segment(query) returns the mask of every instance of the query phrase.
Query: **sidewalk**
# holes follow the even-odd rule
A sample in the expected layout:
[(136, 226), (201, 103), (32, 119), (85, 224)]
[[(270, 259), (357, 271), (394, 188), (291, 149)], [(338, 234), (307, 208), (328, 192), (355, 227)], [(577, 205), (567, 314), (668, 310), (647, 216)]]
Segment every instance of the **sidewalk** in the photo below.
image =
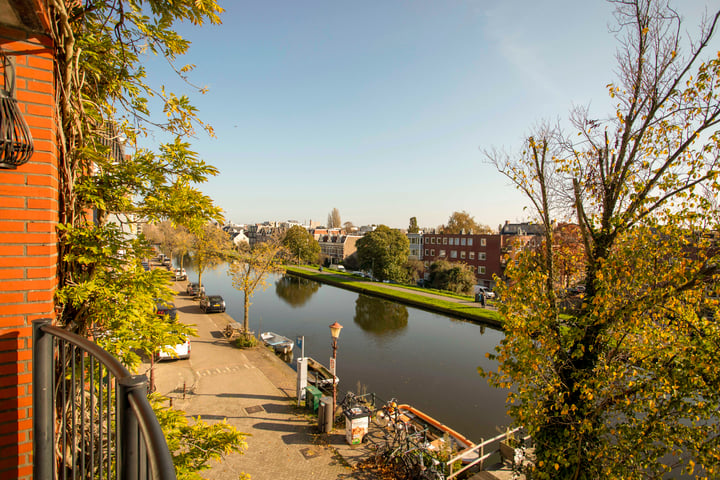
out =
[[(355, 472), (352, 468), (367, 452), (365, 446), (350, 446), (345, 443), (344, 429), (325, 434), (318, 434), (317, 417), (310, 416), (304, 408), (298, 408), (295, 401), (296, 375), (294, 370), (267, 348), (239, 349), (231, 346), (222, 334), (223, 326), (234, 320), (226, 314), (204, 314), (190, 296), (179, 293), (175, 300), (179, 321), (196, 325), (198, 336), (191, 339), (192, 351), (190, 360), (171, 360), (157, 364), (155, 374), (157, 391), (169, 397), (175, 407), (209, 422), (226, 421), (247, 434), (248, 449), (242, 454), (231, 454), (201, 474), (208, 479), (237, 479), (241, 473), (248, 473), (253, 480), (296, 479), (302, 480), (357, 479), (369, 480), (373, 477), (364, 472)], [(176, 282), (176, 289), (184, 293), (186, 282)]]

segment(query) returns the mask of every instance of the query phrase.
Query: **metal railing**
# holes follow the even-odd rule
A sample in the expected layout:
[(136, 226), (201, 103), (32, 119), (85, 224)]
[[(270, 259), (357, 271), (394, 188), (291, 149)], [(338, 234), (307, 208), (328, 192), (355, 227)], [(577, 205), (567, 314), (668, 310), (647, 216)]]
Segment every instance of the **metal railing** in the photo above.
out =
[(34, 459), (33, 474), (35, 479), (83, 479), (87, 478), (133, 480), (175, 480), (176, 476), (171, 456), (165, 438), (155, 415), (147, 399), (147, 378), (143, 375), (133, 375), (114, 357), (91, 341), (50, 324), (50, 319), (33, 320), (33, 437)]
[[(518, 434), (523, 430), (520, 426), (515, 428), (490, 439), (482, 441), (478, 444), (462, 451), (446, 462), (449, 472), (446, 480), (451, 480), (467, 470), (477, 466), (482, 470), (484, 467), (484, 462), (500, 451), (499, 443), (506, 440), (512, 436)], [(456, 472), (453, 467), (457, 461), (473, 457), (477, 455), (476, 459), (466, 464)], [(523, 437), (523, 442), (527, 441), (530, 437)], [(492, 448), (488, 448), (493, 444), (497, 444)]]

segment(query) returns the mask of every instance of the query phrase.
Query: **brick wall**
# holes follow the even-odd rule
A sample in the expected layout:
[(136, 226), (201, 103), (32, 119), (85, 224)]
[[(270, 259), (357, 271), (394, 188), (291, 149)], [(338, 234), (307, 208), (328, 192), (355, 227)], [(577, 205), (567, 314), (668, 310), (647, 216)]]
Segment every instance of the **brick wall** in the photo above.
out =
[(13, 170), (0, 170), (0, 478), (32, 478), (32, 448), (31, 323), (33, 319), (54, 316), (53, 296), (57, 285), (57, 242), (56, 227), (58, 216), (58, 179), (54, 98), (55, 92), (52, 56), (48, 39), (19, 29), (0, 26), (0, 47), (15, 59), (17, 76), (15, 90), (21, 111), (30, 128), (34, 141), (35, 153), (28, 163)]

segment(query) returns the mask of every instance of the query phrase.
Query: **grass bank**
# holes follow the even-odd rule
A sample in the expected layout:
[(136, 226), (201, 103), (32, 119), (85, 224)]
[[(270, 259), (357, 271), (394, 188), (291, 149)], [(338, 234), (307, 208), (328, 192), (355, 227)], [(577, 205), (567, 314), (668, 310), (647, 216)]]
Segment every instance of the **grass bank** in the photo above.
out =
[(286, 269), (289, 274), (298, 276), (365, 294), (383, 298), (426, 310), (468, 320), (498, 328), (502, 326), (501, 317), (496, 311), (480, 307), (471, 297), (456, 295), (412, 286), (387, 284), (369, 281), (348, 273), (331, 270), (320, 272), (315, 268), (310, 267), (306, 268), (287, 265)]

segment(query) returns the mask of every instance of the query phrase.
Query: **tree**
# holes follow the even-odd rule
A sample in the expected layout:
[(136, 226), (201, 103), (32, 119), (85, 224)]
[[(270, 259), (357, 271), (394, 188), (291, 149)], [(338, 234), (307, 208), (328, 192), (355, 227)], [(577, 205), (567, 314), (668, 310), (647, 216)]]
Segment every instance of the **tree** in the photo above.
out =
[(214, 224), (206, 224), (204, 228), (195, 237), (192, 249), (193, 258), (198, 276), (199, 291), (202, 291), (202, 275), (207, 268), (214, 268), (224, 262), (233, 257), (233, 245), (226, 233)]
[[(178, 74), (185, 76), (193, 67), (176, 65), (177, 58), (185, 52), (190, 44), (173, 29), (175, 22), (218, 23), (221, 9), (215, 1), (142, 2), (112, 1), (75, 2), (56, 0), (48, 2), (53, 41), (48, 47), (54, 56), (57, 99), (57, 157), (59, 177), (59, 245), (56, 306), (58, 325), (81, 335), (98, 333), (100, 342), (135, 372), (139, 359), (135, 350), (151, 355), (162, 345), (174, 343), (179, 334), (177, 327), (158, 320), (154, 313), (156, 299), (170, 299), (169, 276), (161, 270), (144, 271), (139, 261), (152, 255), (150, 247), (142, 237), (134, 239), (115, 224), (158, 222), (167, 218), (176, 225), (191, 223), (190, 228), (220, 217), (220, 210), (194, 186), (217, 174), (217, 170), (200, 159), (183, 139), (200, 126), (212, 135), (212, 129), (201, 122), (186, 96), (178, 96), (161, 86), (153, 87), (147, 81), (142, 55), (161, 54)], [(231, 434), (237, 431), (226, 425), (188, 435), (185, 443), (234, 449), (241, 447), (240, 437)], [(141, 148), (136, 142), (152, 129), (159, 130), (172, 140), (153, 151)], [(199, 470), (205, 464), (204, 455), (194, 450), (185, 459)], [(149, 98), (161, 107), (163, 118), (152, 118)], [(158, 416), (167, 436), (173, 427)], [(125, 146), (132, 147), (133, 155), (125, 155)]]
[(455, 211), (449, 218), (447, 225), (441, 227), (442, 233), (447, 234), (460, 234), (464, 232), (468, 234), (473, 233), (477, 234), (482, 233), (492, 233), (492, 231), (489, 227), (478, 224), (470, 214), (464, 211), (460, 212)]
[(245, 332), (249, 333), (249, 309), (251, 304), (250, 300), (257, 288), (264, 290), (269, 285), (266, 279), (269, 274), (284, 271), (280, 261), (284, 248), (278, 240), (274, 239), (269, 241), (255, 244), (251, 249), (239, 253), (230, 265), (230, 269), (228, 273), (231, 277), (234, 288), (243, 292), (244, 296), (244, 308), (243, 327)]
[(440, 260), (432, 263), (428, 271), (430, 271), (429, 280), (431, 286), (436, 289), (445, 290), (464, 295), (470, 295), (473, 291), (476, 280), (473, 268), (463, 263), (449, 262), (444, 260)]
[[(536, 449), (535, 478), (661, 478), (669, 472), (707, 478), (720, 475), (720, 439), (717, 413), (720, 408), (720, 366), (716, 352), (720, 344), (720, 325), (711, 319), (718, 311), (718, 219), (708, 199), (718, 196), (720, 137), (716, 129), (720, 115), (720, 58), (712, 51), (706, 61), (702, 58), (720, 15), (717, 11), (684, 55), (680, 16), (663, 1), (631, 0), (615, 2), (619, 31), (619, 82), (607, 85), (611, 96), (617, 100), (615, 115), (599, 121), (584, 109), (576, 109), (571, 116), (577, 135), (565, 135), (558, 129), (541, 124), (516, 156), (489, 151), (490, 160), (525, 193), (545, 229), (542, 249), (524, 252), (508, 265), (508, 283), (499, 282), (506, 336), (497, 352), (499, 371), (489, 376), (496, 385), (511, 386), (509, 414), (533, 436)], [(561, 314), (557, 299), (559, 269), (552, 251), (557, 242), (551, 223), (574, 215), (585, 250), (585, 291), (580, 302)]]
[(342, 225), (342, 223), (339, 211), (337, 208), (333, 208), (331, 212), (328, 214), (328, 218), (327, 223), (328, 223), (327, 228), (340, 228)]
[(422, 277), (424, 270), (424, 266), (423, 262), (417, 259), (409, 257), (405, 265), (406, 275), (408, 280), (413, 283), (417, 282)]
[(286, 232), (283, 238), (282, 243), (289, 254), (294, 256), (297, 263), (303, 263), (310, 264), (318, 262), (321, 249), (319, 244), (309, 232), (303, 227), (298, 225), (294, 225)]
[(343, 228), (348, 234), (352, 232), (355, 228), (354, 224), (350, 221), (347, 221), (343, 223)]
[(175, 232), (171, 252), (179, 257), (179, 264), (180, 268), (184, 268), (184, 262), (185, 256), (189, 254), (192, 249), (194, 237), (186, 227), (179, 225)]
[(411, 217), (409, 222), (408, 233), (417, 233), (419, 232), (419, 228), (417, 222), (417, 218), (415, 217)]
[(556, 269), (556, 287), (567, 289), (572, 284), (578, 283), (584, 280), (585, 258), (585, 250), (578, 225), (563, 222), (556, 225), (554, 229), (553, 242), (553, 263)]
[(396, 229), (392, 229), (384, 225), (380, 225), (373, 231), (368, 233), (356, 242), (358, 258), (360, 266), (363, 270), (370, 270), (375, 278), (382, 280), (393, 280), (402, 282), (406, 281), (406, 273), (404, 269), (409, 253), (409, 242), (406, 236)]

